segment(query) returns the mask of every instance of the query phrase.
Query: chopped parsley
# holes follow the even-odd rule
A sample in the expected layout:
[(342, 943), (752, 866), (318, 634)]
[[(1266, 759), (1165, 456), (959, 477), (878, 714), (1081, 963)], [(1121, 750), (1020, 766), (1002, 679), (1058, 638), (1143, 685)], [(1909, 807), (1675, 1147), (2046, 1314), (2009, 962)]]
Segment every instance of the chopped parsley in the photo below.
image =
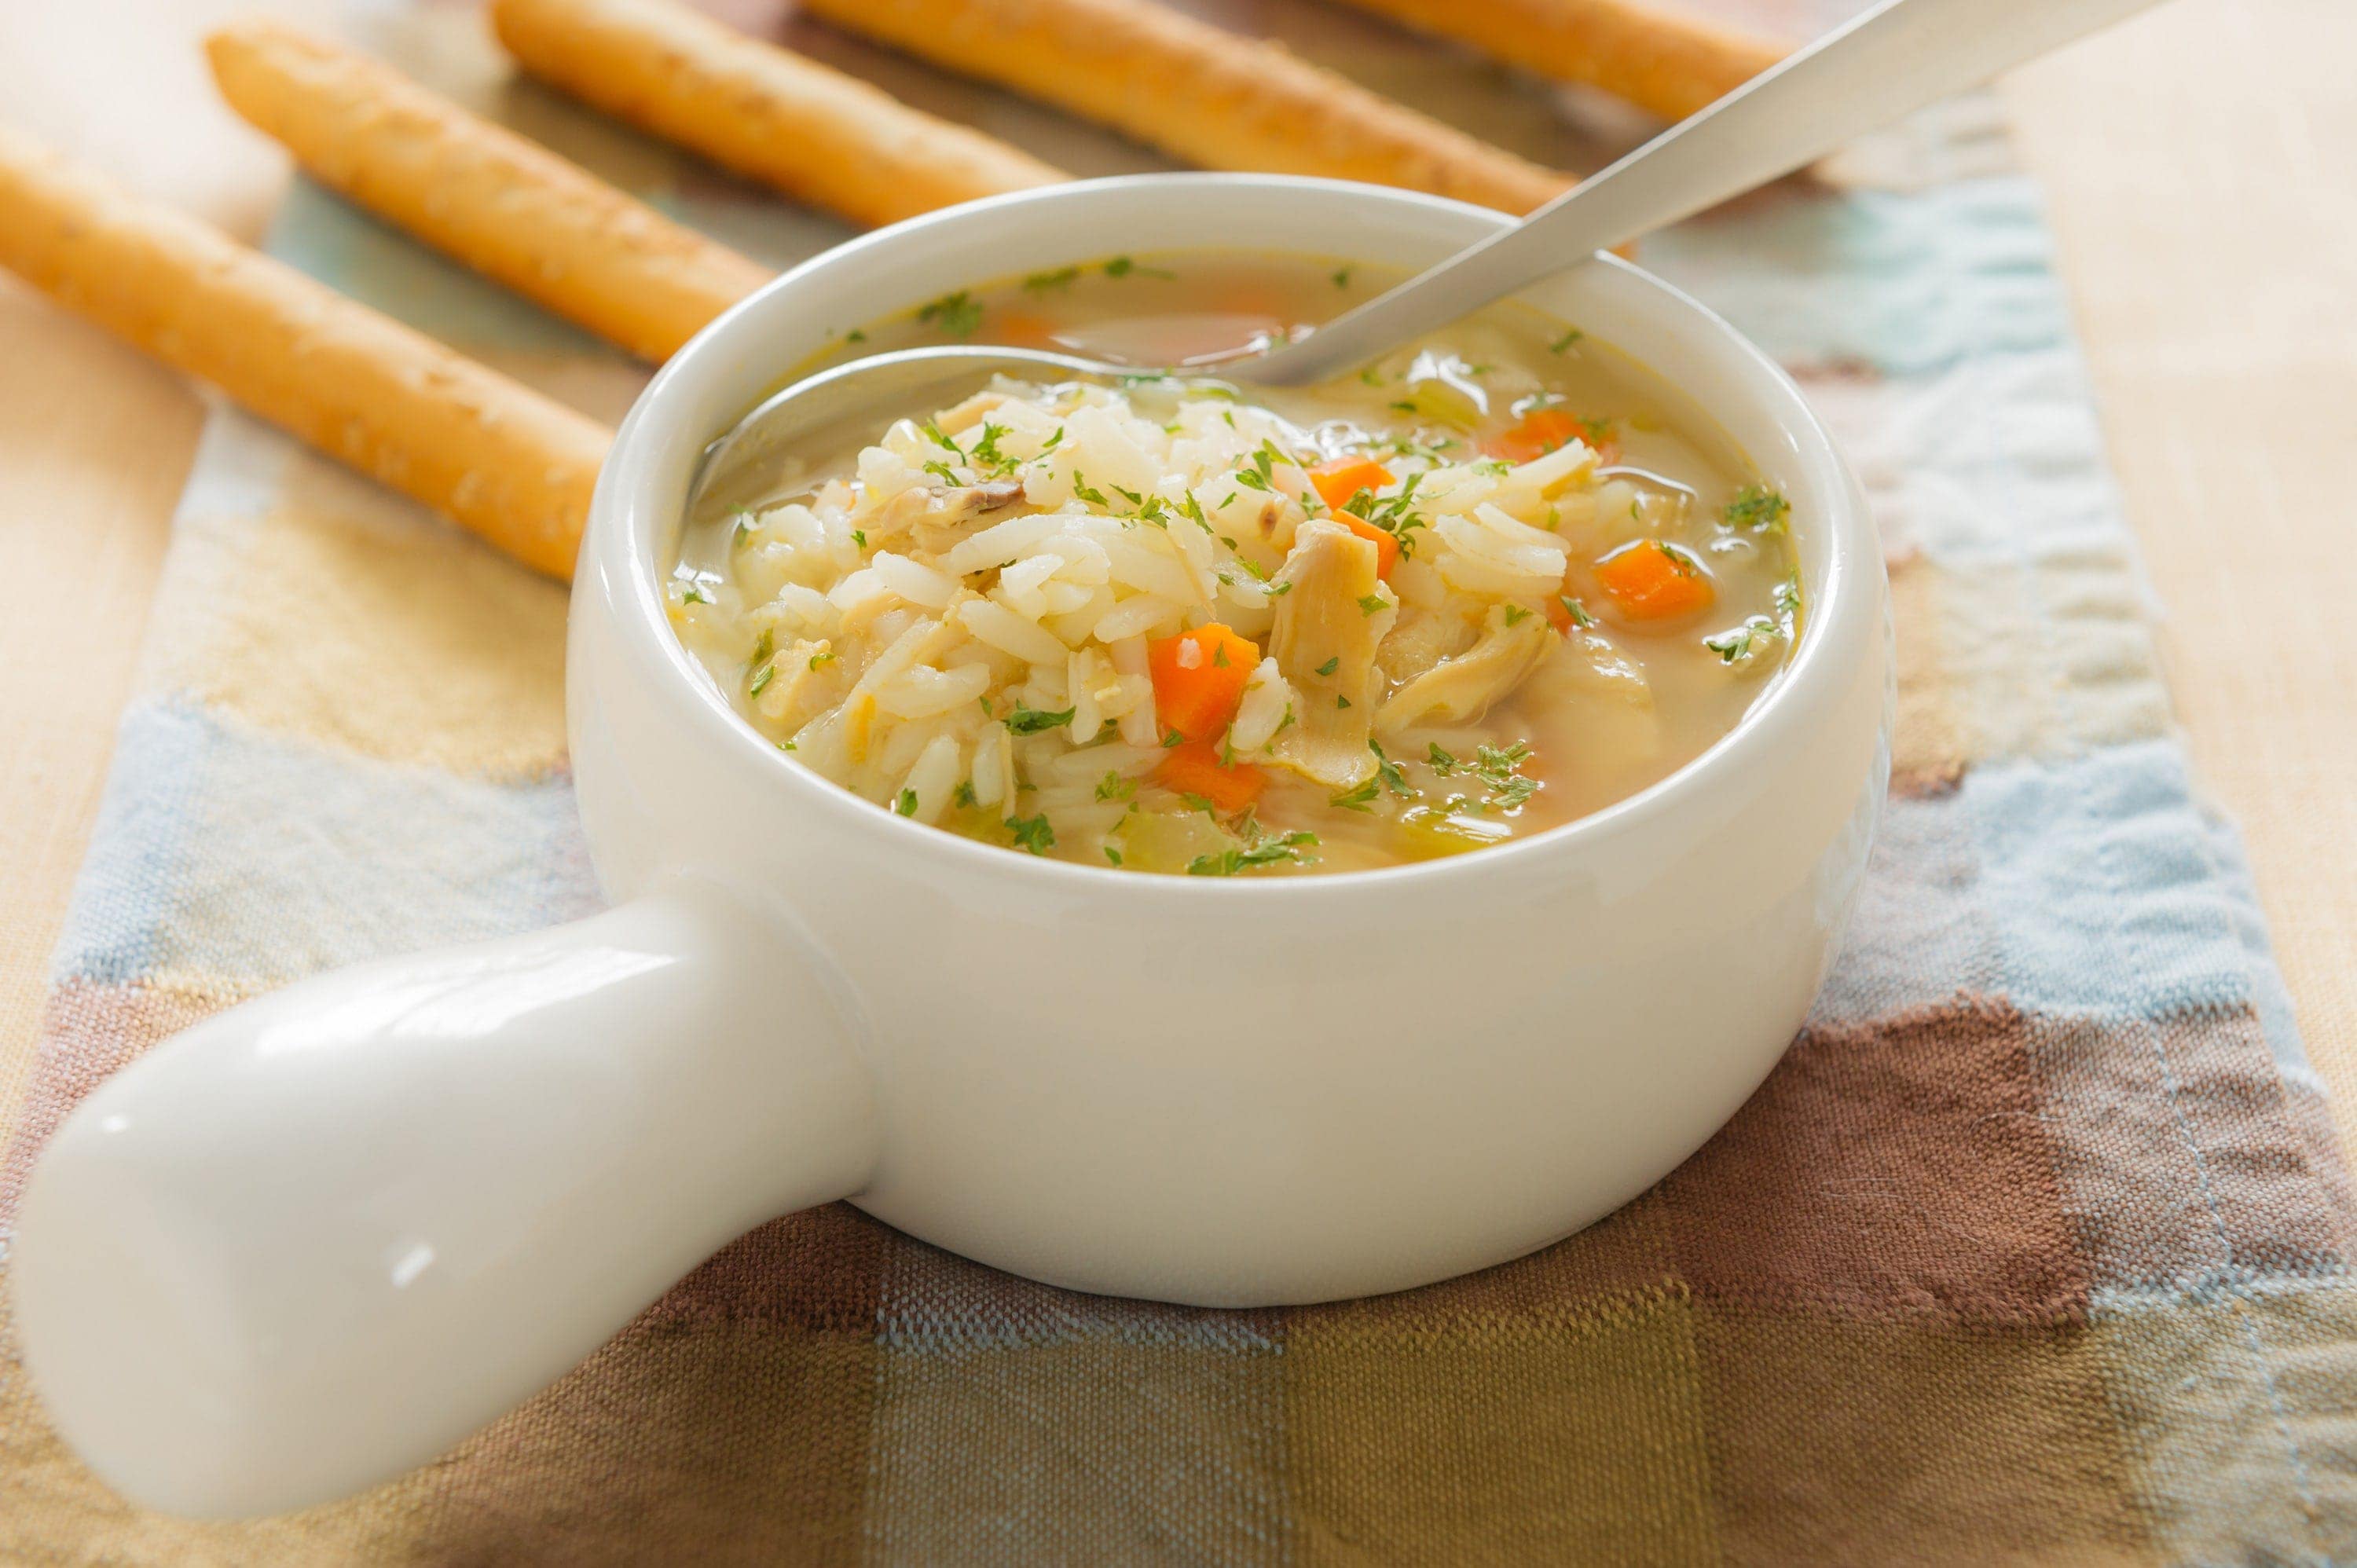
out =
[(1031, 709), (1017, 699), (1012, 711), (1005, 721), (1009, 731), (1017, 736), (1028, 736), (1070, 724), (1075, 715), (1076, 707), (1052, 712)]
[(973, 807), (976, 802), (976, 796), (971, 779), (962, 781), (957, 785), (953, 796), (954, 803), (960, 807)]
[(1759, 485), (1744, 487), (1723, 510), (1722, 517), (1728, 526), (1747, 529), (1754, 532), (1777, 533), (1783, 532), (1790, 510), (1789, 503), (1781, 493)]
[(1130, 505), (1134, 520), (1167, 529), (1169, 515), (1168, 503), (1158, 495), (1139, 493), (1116, 485), (1113, 489)]
[(1595, 618), (1577, 598), (1566, 595), (1558, 596), (1560, 603), (1569, 618), (1571, 625), (1581, 628), (1591, 628), (1596, 624)]
[[(1393, 533), (1403, 556), (1412, 556), (1414, 553), (1413, 531), (1428, 526), (1427, 520), (1414, 509), (1414, 500), (1424, 474), (1420, 471), (1408, 474), (1395, 496), (1371, 504), (1366, 510), (1357, 512), (1362, 520)], [(1358, 501), (1354, 497), (1348, 510), (1357, 510)]]
[(969, 456), (975, 466), (984, 472), (996, 476), (1003, 476), (1013, 473), (1018, 465), (1017, 460), (1005, 454), (999, 445), (1001, 438), (1009, 433), (1009, 427), (986, 421)]
[(895, 807), (897, 814), (906, 817), (913, 817), (917, 812), (919, 802), (916, 791), (910, 788), (904, 788), (899, 793)]
[(1273, 467), (1279, 462), (1292, 464), (1295, 460), (1275, 447), (1272, 442), (1265, 438), (1248, 459), (1248, 466), (1235, 473), (1236, 481), (1247, 488), (1263, 493), (1275, 494), (1275, 488), (1273, 478)]
[(1331, 658), (1316, 669), (1316, 673), (1321, 676), (1332, 676), (1339, 668), (1339, 655)]
[(866, 547), (867, 541), (864, 530), (851, 530), (851, 535), (856, 546), (863, 549)]
[(1473, 769), (1491, 792), (1491, 804), (1501, 810), (1514, 810), (1525, 803), (1539, 789), (1539, 783), (1518, 771), (1529, 754), (1527, 744), (1518, 741), (1506, 747), (1479, 746)]
[(1174, 729), (1168, 732), (1160, 744), (1162, 748), (1167, 749), (1175, 748), (1184, 744), (1186, 738), (1181, 732)]
[(1731, 666), (1747, 662), (1762, 652), (1785, 632), (1786, 628), (1770, 617), (1756, 614), (1736, 628), (1703, 639), (1703, 645), (1719, 656), (1723, 663)]
[(1087, 485), (1083, 474), (1076, 468), (1073, 472), (1071, 479), (1072, 489), (1076, 499), (1089, 504), (1111, 510), (1111, 503), (1103, 492)]
[(1529, 617), (1532, 612), (1520, 605), (1508, 604), (1503, 608), (1503, 623), (1505, 627), (1512, 628)]
[(1337, 808), (1361, 811), (1370, 811), (1379, 791), (1378, 777), (1371, 776), (1360, 785), (1332, 796), (1329, 803)]
[(1082, 275), (1082, 269), (1077, 265), (1067, 265), (1060, 268), (1030, 274), (1023, 278), (1021, 287), (1028, 292), (1039, 293), (1067, 288)]
[(1263, 837), (1248, 846), (1242, 846), (1194, 858), (1188, 865), (1188, 875), (1228, 876), (1265, 865), (1300, 863), (1301, 850), (1316, 846), (1319, 841), (1313, 832), (1297, 830), (1275, 837)]
[(1395, 795), (1413, 796), (1416, 792), (1408, 785), (1403, 769), (1389, 758), (1380, 745), (1371, 738), (1368, 743), (1371, 750), (1378, 760), (1377, 779)]
[(1773, 603), (1777, 613), (1789, 624), (1797, 617), (1801, 607), (1801, 589), (1796, 573), (1781, 581), (1774, 591)]
[(1441, 747), (1437, 743), (1431, 743), (1428, 749), (1427, 763), (1439, 777), (1448, 777), (1459, 764), (1459, 759)]
[(1372, 594), (1359, 598), (1356, 602), (1364, 614), (1371, 616), (1389, 607), (1390, 602), (1379, 595)]
[(776, 671), (773, 661), (762, 664), (753, 674), (748, 684), (748, 697), (759, 697), (774, 681)]
[(1043, 855), (1056, 844), (1056, 839), (1052, 827), (1046, 814), (1041, 813), (1029, 818), (1006, 817), (1003, 824), (1013, 834), (1015, 845), (1035, 855)]
[(699, 581), (691, 580), (685, 583), (682, 592), (682, 604), (708, 604), (715, 603)]
[(1108, 864), (1118, 868), (1124, 862), (1123, 854), (1109, 843), (1103, 846), (1103, 853)]
[(1574, 328), (1566, 332), (1549, 346), (1551, 353), (1560, 355), (1580, 341), (1586, 334), (1580, 329)]
[(1094, 788), (1094, 798), (1100, 801), (1126, 800), (1135, 796), (1136, 788), (1135, 781), (1124, 778), (1116, 772), (1108, 771)]
[(1353, 267), (1346, 264), (1330, 274), (1330, 282), (1339, 290), (1349, 288)]
[(984, 306), (967, 290), (960, 289), (924, 305), (918, 312), (919, 323), (933, 326), (949, 336), (962, 338), (969, 336), (979, 328), (984, 315)]
[(1140, 263), (1128, 255), (1120, 255), (1108, 260), (1103, 266), (1103, 274), (1110, 278), (1118, 279), (1132, 275), (1168, 279), (1176, 278), (1175, 273)]
[(835, 660), (837, 655), (830, 650), (823, 650), (809, 656), (808, 668), (814, 671)]

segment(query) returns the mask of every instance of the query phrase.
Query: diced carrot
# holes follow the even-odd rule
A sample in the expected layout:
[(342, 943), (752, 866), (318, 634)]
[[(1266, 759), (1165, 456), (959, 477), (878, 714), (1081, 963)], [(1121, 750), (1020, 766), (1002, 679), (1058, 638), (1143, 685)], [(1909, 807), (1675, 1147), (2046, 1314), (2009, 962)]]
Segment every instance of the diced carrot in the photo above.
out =
[(1530, 462), (1566, 445), (1579, 435), (1582, 426), (1571, 414), (1557, 407), (1543, 407), (1530, 411), (1518, 423), (1485, 443), (1483, 450), (1490, 456), (1515, 464)]
[(1206, 740), (1189, 742), (1168, 751), (1157, 768), (1157, 779), (1172, 790), (1207, 800), (1222, 816), (1234, 816), (1252, 807), (1266, 785), (1266, 777), (1259, 768), (1241, 763), (1222, 766), (1217, 745)]
[(1251, 673), (1261, 659), (1258, 646), (1221, 623), (1211, 623), (1193, 630), (1148, 643), (1149, 671), (1154, 692), (1157, 725), (1167, 734), (1174, 731), (1189, 741), (1208, 742), (1216, 739), (1233, 719)]
[(1608, 464), (1619, 460), (1619, 444), (1608, 435), (1602, 421), (1582, 420), (1558, 407), (1544, 407), (1530, 411), (1515, 424), (1483, 444), (1486, 456), (1516, 464), (1531, 462), (1577, 439), (1584, 441)]
[(1370, 456), (1344, 456), (1307, 469), (1317, 492), (1331, 510), (1339, 514), (1360, 490), (1377, 490), (1393, 481), (1391, 473)]
[(1353, 514), (1337, 510), (1331, 519), (1360, 537), (1375, 544), (1378, 553), (1378, 577), (1386, 581), (1399, 553), (1399, 542), (1394, 534)]
[(1063, 347), (1047, 318), (1031, 312), (1018, 309), (1000, 309), (991, 316), (985, 336), (989, 340), (1009, 347), (1038, 349), (1060, 350)]
[(1689, 614), (1711, 605), (1715, 594), (1701, 567), (1684, 554), (1674, 553), (1654, 540), (1643, 540), (1620, 548), (1595, 563), (1594, 575), (1621, 613), (1631, 619), (1663, 619)]

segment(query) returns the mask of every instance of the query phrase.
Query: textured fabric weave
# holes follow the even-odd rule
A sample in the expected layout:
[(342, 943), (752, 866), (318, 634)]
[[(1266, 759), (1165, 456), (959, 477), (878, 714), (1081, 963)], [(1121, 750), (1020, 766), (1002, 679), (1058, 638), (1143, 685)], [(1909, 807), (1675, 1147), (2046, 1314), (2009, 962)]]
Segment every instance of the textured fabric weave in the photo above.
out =
[[(2189, 785), (2037, 206), (1985, 101), (1969, 100), (1647, 246), (1644, 261), (1721, 309), (1793, 370), (1861, 466), (1890, 550), (1901, 659), (1896, 794), (1846, 952), (1792, 1054), (1724, 1133), (1660, 1186), (1589, 1231), (1524, 1261), (1422, 1292), (1308, 1309), (1221, 1314), (1080, 1296), (992, 1273), (836, 1207), (773, 1222), (711, 1261), (573, 1376), (442, 1461), (372, 1495), (285, 1520), (203, 1526), (138, 1513), (112, 1498), (57, 1444), (0, 1326), (0, 1558), (163, 1563), (371, 1562), (2309, 1562), (2357, 1557), (2357, 1316), (2348, 1184), (2233, 840)], [(145, 664), (56, 970), (41, 1054), (0, 1165), (0, 1244), (40, 1143), (92, 1084), (169, 1032), (241, 998), (333, 964), (567, 918), (596, 908), (562, 756), (562, 595), (438, 524), (223, 413), (189, 482)], [(274, 232), (280, 255), (608, 417), (640, 384), (634, 368), (310, 191), (297, 189)], [(464, 7), (371, 5), (361, 41), (737, 242), (783, 262), (837, 233), (499, 77)], [(1275, 3), (1216, 8), (1542, 157), (1570, 158), (1547, 95), (1338, 11)], [(837, 41), (821, 50), (1092, 174), (1144, 165), (1143, 156), (915, 72)]]

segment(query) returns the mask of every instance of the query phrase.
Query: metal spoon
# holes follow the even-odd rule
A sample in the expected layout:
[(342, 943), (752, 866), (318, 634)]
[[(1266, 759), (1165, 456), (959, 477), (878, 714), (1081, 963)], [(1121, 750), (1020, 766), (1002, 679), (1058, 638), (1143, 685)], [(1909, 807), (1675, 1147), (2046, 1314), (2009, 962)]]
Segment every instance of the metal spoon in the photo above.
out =
[[(1297, 339), (1260, 354), (1188, 369), (1246, 385), (1297, 386), (1348, 370), (1555, 273), (1803, 166), (1854, 137), (2143, 9), (2154, 0), (1885, 0), (1523, 219)], [(1044, 351), (980, 346), (904, 349), (838, 366), (791, 384), (757, 406), (707, 450), (695, 494), (798, 436), (868, 404), (897, 398), (913, 406), (928, 390), (1002, 371), (1052, 372), (1057, 379), (1139, 377), (1154, 371)]]

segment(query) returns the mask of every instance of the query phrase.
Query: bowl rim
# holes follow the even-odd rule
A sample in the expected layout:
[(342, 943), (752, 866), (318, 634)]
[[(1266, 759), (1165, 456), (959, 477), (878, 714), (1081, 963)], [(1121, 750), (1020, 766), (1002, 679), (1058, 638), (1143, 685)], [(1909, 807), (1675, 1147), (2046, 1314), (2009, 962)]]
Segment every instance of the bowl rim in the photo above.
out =
[(1314, 177), (1185, 171), (1072, 181), (999, 195), (926, 213), (849, 240), (797, 263), (716, 317), (657, 371), (622, 421), (599, 478), (576, 579), (611, 613), (631, 660), (686, 691), (677, 716), (776, 779), (826, 830), (875, 834), (877, 853), (942, 861), (941, 868), (1041, 880), (1043, 890), (1149, 897), (1347, 898), (1474, 877), (1501, 878), (1544, 862), (1576, 859), (1582, 848), (1695, 808), (1696, 800), (1737, 782), (1807, 721), (1815, 697), (1842, 680), (1841, 653), (1867, 635), (1879, 613), (1880, 546), (1862, 496), (1827, 431), (1788, 373), (1729, 323), (1689, 295), (1620, 257), (1600, 252), (1589, 262), (1664, 298), (1757, 385), (1760, 403), (1789, 445), (1786, 455), (1823, 502), (1825, 581), (1792, 660), (1735, 725), (1695, 757), (1643, 789), (1563, 824), (1470, 853), (1381, 867), (1270, 878), (1147, 875), (1012, 851), (900, 817), (793, 763), (736, 711), (671, 628), (655, 545), (683, 499), (655, 495), (664, 452), (687, 438), (700, 450), (718, 431), (681, 432), (670, 411), (687, 383), (715, 373), (738, 352), (735, 338), (815, 272), (837, 269), (877, 252), (935, 242), (990, 212), (1092, 204), (1142, 189), (1185, 191), (1191, 201), (1250, 188), (1405, 206), (1501, 227), (1513, 220), (1496, 210), (1425, 193)]

